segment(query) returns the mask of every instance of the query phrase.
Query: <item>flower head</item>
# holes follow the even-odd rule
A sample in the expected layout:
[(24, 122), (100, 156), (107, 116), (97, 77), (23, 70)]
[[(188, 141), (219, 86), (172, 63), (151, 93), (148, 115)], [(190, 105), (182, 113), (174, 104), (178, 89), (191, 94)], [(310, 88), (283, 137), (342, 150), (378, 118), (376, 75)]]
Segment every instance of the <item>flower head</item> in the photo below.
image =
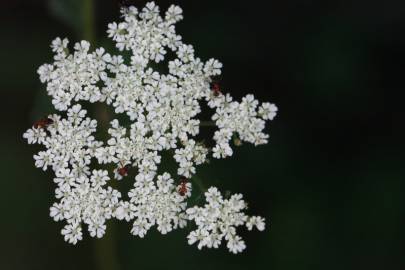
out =
[[(222, 63), (215, 59), (204, 61), (196, 56), (193, 46), (184, 43), (176, 31), (175, 24), (183, 19), (182, 8), (172, 5), (162, 17), (159, 8), (154, 2), (149, 2), (142, 10), (131, 7), (122, 8), (123, 21), (109, 23), (107, 32), (119, 51), (128, 51), (131, 56), (111, 55), (103, 48), (92, 50), (90, 42), (82, 41), (74, 44), (70, 51), (68, 39), (55, 38), (50, 47), (55, 54), (53, 63), (42, 65), (38, 70), (39, 76), (60, 115), (51, 115), (28, 130), (23, 136), (31, 144), (35, 143), (43, 145), (45, 149), (34, 156), (36, 166), (44, 170), (51, 169), (55, 174), (54, 181), (57, 185), (55, 192), (56, 201), (50, 209), (50, 215), (56, 221), (63, 221), (67, 223), (62, 232), (66, 241), (73, 244), (82, 239), (82, 226), (86, 224), (91, 237), (102, 237), (106, 229), (105, 221), (112, 218), (133, 222), (132, 234), (142, 237), (154, 226), (163, 234), (186, 225), (187, 220), (193, 220), (198, 228), (188, 235), (189, 243), (198, 242), (198, 247), (218, 247), (224, 238), (229, 249), (233, 254), (245, 249), (245, 243), (236, 233), (236, 227), (246, 224), (249, 231), (254, 227), (264, 230), (264, 219), (260, 217), (248, 217), (242, 212), (247, 207), (239, 193), (226, 200), (216, 188), (211, 188), (205, 193), (207, 204), (203, 207), (192, 207), (187, 209), (187, 201), (191, 194), (191, 183), (183, 181), (178, 183), (166, 172), (158, 174), (163, 152), (171, 152), (178, 165), (177, 177), (191, 179), (196, 173), (198, 165), (205, 163), (211, 155), (215, 158), (224, 158), (233, 155), (231, 144), (232, 138), (236, 133), (239, 140), (257, 145), (267, 143), (268, 136), (264, 131), (266, 121), (273, 119), (277, 111), (274, 104), (266, 103), (260, 104), (251, 94), (236, 102), (229, 94), (212, 90), (210, 85), (214, 76), (221, 75)], [(116, 114), (127, 114), (131, 124), (125, 125), (113, 118), (108, 129), (109, 138), (104, 141), (96, 140), (97, 121), (88, 117), (82, 102), (104, 103), (110, 106)], [(196, 140), (200, 132), (200, 115), (203, 101), (215, 111), (211, 118), (217, 128), (213, 138), (216, 143), (212, 148)], [(108, 185), (113, 179), (128, 181), (133, 177), (131, 172), (136, 172), (133, 189), (129, 191), (127, 201), (119, 192)], [(168, 72), (163, 74), (152, 68), (151, 63), (162, 65), (169, 50), (176, 56), (167, 62)], [(107, 163), (112, 170), (99, 169)]]

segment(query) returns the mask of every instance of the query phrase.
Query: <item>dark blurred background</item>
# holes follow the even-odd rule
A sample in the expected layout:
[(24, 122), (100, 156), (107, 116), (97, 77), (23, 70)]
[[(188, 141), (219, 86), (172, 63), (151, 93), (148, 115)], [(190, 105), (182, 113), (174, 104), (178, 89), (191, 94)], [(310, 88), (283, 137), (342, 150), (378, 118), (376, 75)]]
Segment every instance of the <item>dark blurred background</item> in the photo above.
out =
[[(224, 63), (222, 82), (225, 89), (238, 98), (250, 92), (261, 100), (275, 102), (280, 109), (278, 117), (269, 125), (270, 144), (258, 147), (243, 144), (231, 159), (215, 161), (197, 172), (206, 185), (218, 185), (223, 191), (242, 192), (250, 206), (249, 213), (266, 216), (268, 226), (265, 232), (241, 232), (249, 248), (241, 255), (230, 255), (224, 246), (217, 250), (198, 250), (186, 242), (187, 231), (182, 230), (163, 236), (153, 230), (143, 240), (129, 235), (130, 224), (113, 222), (102, 240), (93, 240), (85, 233), (85, 240), (74, 246), (65, 243), (59, 231), (64, 226), (49, 219), (49, 208), (53, 201), (54, 185), (50, 174), (34, 168), (32, 157), (39, 147), (27, 146), (21, 135), (35, 120), (54, 111), (36, 72), (40, 64), (51, 61), (50, 41), (57, 36), (67, 37), (73, 42), (86, 37), (103, 46), (109, 42), (106, 37), (107, 23), (118, 19), (118, 1), (76, 0), (13, 0), (0, 3), (0, 50), (1, 148), (0, 162), (1, 174), (1, 250), (0, 269), (261, 269), (405, 269), (405, 232), (405, 166), (405, 112), (403, 103), (405, 46), (405, 1), (312, 1), (308, 0), (264, 1), (255, 0), (245, 1), (155, 1), (164, 9), (172, 3), (181, 4), (186, 18), (176, 26), (186, 42), (194, 45), (198, 56), (205, 60), (212, 56)], [(131, 1), (141, 8), (147, 1)]]

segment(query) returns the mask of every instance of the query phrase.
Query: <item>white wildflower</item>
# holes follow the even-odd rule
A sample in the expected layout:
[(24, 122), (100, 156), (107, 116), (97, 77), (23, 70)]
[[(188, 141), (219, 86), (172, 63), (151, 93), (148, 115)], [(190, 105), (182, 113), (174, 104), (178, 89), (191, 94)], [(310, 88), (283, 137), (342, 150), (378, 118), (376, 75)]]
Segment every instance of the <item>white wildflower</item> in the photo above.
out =
[[(40, 81), (46, 85), (46, 90), (55, 108), (61, 115), (53, 114), (41, 120), (23, 134), (29, 144), (42, 144), (45, 149), (34, 155), (35, 166), (44, 170), (51, 169), (55, 174), (55, 202), (50, 209), (50, 216), (56, 221), (67, 222), (61, 232), (67, 242), (75, 244), (83, 238), (82, 228), (87, 228), (91, 237), (101, 238), (106, 232), (106, 221), (113, 218), (134, 223), (130, 232), (142, 238), (154, 226), (162, 235), (186, 226), (188, 220), (193, 220), (198, 227), (187, 236), (189, 244), (197, 243), (199, 250), (203, 247), (216, 248), (226, 239), (229, 251), (237, 253), (245, 249), (245, 243), (236, 233), (237, 226), (246, 225), (250, 231), (255, 226), (259, 231), (265, 228), (264, 219), (256, 216), (249, 217), (242, 212), (247, 207), (240, 194), (225, 200), (216, 188), (211, 188), (205, 193), (207, 204), (203, 207), (186, 207), (192, 191), (191, 180), (196, 173), (198, 166), (208, 161), (208, 155), (218, 158), (225, 158), (234, 154), (230, 143), (234, 138), (257, 145), (267, 143), (268, 135), (264, 132), (266, 120), (273, 120), (277, 112), (277, 107), (270, 103), (259, 104), (253, 95), (247, 95), (239, 103), (221, 89), (211, 89), (214, 77), (221, 74), (222, 63), (213, 58), (205, 62), (196, 56), (192, 45), (185, 44), (176, 32), (175, 24), (183, 19), (183, 10), (173, 4), (162, 17), (159, 8), (154, 2), (150, 2), (141, 10), (131, 7), (121, 9), (124, 21), (109, 23), (107, 32), (119, 51), (127, 51), (130, 55), (127, 61), (122, 55), (111, 55), (103, 48), (93, 48), (88, 41), (76, 42), (69, 51), (67, 39), (56, 38), (51, 45), (55, 62), (42, 65), (38, 70)], [(130, 120), (129, 124), (120, 123), (117, 119), (112, 119), (106, 141), (98, 141), (97, 121), (89, 117), (81, 103), (105, 103), (117, 114), (126, 114)], [(211, 119), (217, 128), (213, 137), (215, 145), (211, 148), (196, 140), (200, 130), (200, 115), (203, 101), (214, 110)], [(173, 179), (166, 171), (158, 175), (163, 152), (172, 153), (178, 165), (177, 176)], [(129, 182), (135, 173), (134, 187), (128, 193), (129, 200), (123, 199), (120, 192), (108, 185), (116, 179)], [(163, 75), (152, 68), (151, 61), (163, 66), (167, 54), (175, 56), (168, 63), (168, 73)]]

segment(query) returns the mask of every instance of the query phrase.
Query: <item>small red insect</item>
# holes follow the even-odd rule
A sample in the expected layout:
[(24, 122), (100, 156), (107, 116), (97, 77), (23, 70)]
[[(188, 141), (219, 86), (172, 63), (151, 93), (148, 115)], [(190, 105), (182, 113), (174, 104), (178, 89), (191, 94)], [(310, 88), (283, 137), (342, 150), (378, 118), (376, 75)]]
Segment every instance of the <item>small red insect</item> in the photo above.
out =
[(210, 86), (212, 91), (213, 91), (214, 96), (219, 96), (221, 94), (221, 90), (220, 86), (218, 82), (212, 82)]
[(187, 184), (188, 182), (186, 177), (182, 176), (180, 179), (181, 183), (180, 181), (180, 187), (178, 188), (178, 192), (181, 196), (185, 196), (188, 191)]
[(130, 168), (130, 165), (128, 164), (124, 166), (123, 167), (121, 163), (121, 168), (120, 166), (117, 170), (117, 173), (123, 177), (128, 175), (128, 172)]
[(54, 123), (54, 121), (50, 118), (45, 118), (41, 119), (35, 122), (33, 125), (34, 128), (46, 128), (50, 125)]

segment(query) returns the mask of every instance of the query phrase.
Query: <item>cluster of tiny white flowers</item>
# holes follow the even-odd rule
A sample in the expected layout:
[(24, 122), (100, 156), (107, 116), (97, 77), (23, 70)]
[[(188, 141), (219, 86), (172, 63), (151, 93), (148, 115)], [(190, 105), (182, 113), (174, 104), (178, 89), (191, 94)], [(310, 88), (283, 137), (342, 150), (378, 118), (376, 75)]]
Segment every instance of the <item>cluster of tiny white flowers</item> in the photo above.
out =
[(135, 234), (143, 238), (152, 225), (157, 225), (157, 230), (163, 234), (167, 233), (178, 227), (182, 228), (186, 226), (186, 216), (185, 211), (187, 204), (185, 201), (191, 194), (191, 184), (188, 183), (189, 192), (183, 196), (177, 192), (179, 187), (176, 187), (173, 180), (168, 173), (165, 173), (157, 177), (156, 185), (153, 180), (139, 175), (136, 178), (134, 188), (129, 193), (130, 202), (122, 201), (115, 214), (117, 219), (129, 221), (135, 218), (131, 232), (134, 236)]
[[(24, 134), (29, 144), (42, 144), (47, 149), (34, 156), (36, 166), (45, 170), (51, 168), (55, 174), (54, 181), (57, 185), (55, 196), (58, 201), (51, 207), (50, 214), (55, 221), (64, 220), (68, 223), (62, 230), (65, 240), (73, 244), (82, 239), (82, 225), (86, 224), (91, 237), (102, 237), (106, 229), (105, 221), (112, 218), (120, 220), (133, 221), (132, 234), (143, 237), (152, 226), (156, 225), (159, 232), (165, 234), (177, 228), (184, 228), (189, 220), (194, 220), (198, 228), (188, 235), (190, 245), (198, 240), (198, 247), (217, 248), (224, 238), (227, 242), (227, 246), (233, 254), (242, 251), (245, 247), (244, 241), (236, 233), (236, 227), (245, 224), (250, 231), (254, 226), (260, 230), (264, 230), (264, 219), (260, 217), (249, 217), (242, 212), (247, 207), (239, 193), (224, 200), (216, 188), (210, 188), (205, 194), (207, 203), (203, 208), (197, 207), (187, 208), (187, 200), (191, 195), (191, 182), (176, 183), (168, 173), (156, 175), (163, 151), (174, 151), (173, 157), (178, 164), (177, 174), (183, 179), (190, 179), (195, 175), (197, 166), (207, 162), (209, 153), (215, 158), (224, 158), (232, 155), (231, 141), (234, 136), (243, 141), (258, 145), (267, 143), (268, 135), (263, 132), (266, 121), (274, 119), (278, 108), (272, 103), (259, 103), (252, 95), (248, 95), (239, 102), (233, 100), (231, 96), (211, 89), (213, 77), (221, 74), (222, 64), (213, 58), (205, 62), (195, 56), (193, 46), (182, 43), (182, 38), (175, 32), (175, 23), (183, 19), (181, 7), (172, 5), (161, 18), (159, 6), (150, 1), (140, 12), (133, 6), (122, 9), (123, 22), (109, 24), (107, 33), (115, 42), (118, 50), (131, 52), (130, 60), (120, 55), (110, 55), (101, 47), (90, 53), (90, 44), (86, 41), (77, 42), (70, 53), (68, 40), (57, 38), (52, 42), (51, 48), (55, 54), (53, 64), (43, 64), (38, 70), (41, 82), (46, 83), (48, 93), (56, 110), (66, 112), (66, 116), (52, 115), (35, 125)], [(97, 121), (86, 117), (87, 112), (78, 102), (103, 102), (113, 107), (116, 114), (126, 114), (132, 123), (128, 126), (122, 126), (117, 119), (112, 120), (108, 131), (110, 138), (105, 142), (96, 140), (93, 134), (97, 131)], [(201, 126), (198, 117), (203, 100), (215, 111), (211, 119), (218, 129), (214, 135), (215, 146), (210, 148), (195, 140)], [(107, 170), (90, 168), (97, 163), (98, 168), (104, 164), (114, 164), (114, 178), (120, 180), (127, 176), (127, 169), (136, 168), (137, 173), (133, 187), (128, 194), (129, 200), (124, 200), (119, 191), (107, 186), (110, 176)], [(175, 59), (168, 61), (168, 74), (162, 74), (151, 68), (150, 62), (161, 63), (169, 50), (175, 53)]]
[(190, 220), (194, 220), (198, 228), (190, 233), (188, 236), (188, 240), (189, 244), (193, 244), (198, 241), (198, 248), (200, 249), (205, 246), (209, 248), (218, 248), (223, 238), (227, 241), (227, 246), (229, 250), (235, 254), (242, 251), (246, 248), (245, 244), (241, 237), (236, 234), (236, 227), (243, 225), (247, 226), (248, 230), (252, 230), (254, 226), (260, 231), (264, 230), (265, 226), (264, 219), (256, 216), (250, 217), (245, 214), (241, 211), (247, 208), (246, 204), (242, 199), (242, 194), (234, 194), (228, 199), (223, 199), (222, 194), (214, 187), (212, 187), (204, 194), (207, 202), (204, 207), (195, 207), (187, 209), (187, 215)]

